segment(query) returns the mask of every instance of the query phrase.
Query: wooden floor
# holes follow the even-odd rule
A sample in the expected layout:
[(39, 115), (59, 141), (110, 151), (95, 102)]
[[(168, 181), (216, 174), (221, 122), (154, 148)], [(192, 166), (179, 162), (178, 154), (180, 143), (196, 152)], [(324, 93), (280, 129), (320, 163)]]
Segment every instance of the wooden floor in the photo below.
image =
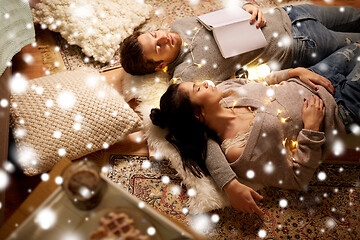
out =
[[(7, 189), (5, 197), (6, 197), (5, 204), (5, 221), (29, 194), (34, 187), (40, 182), (40, 176), (26, 177), (18, 168), (11, 176), (11, 180), (10, 185)], [(21, 52), (16, 55), (13, 60), (13, 74), (18, 72), (24, 75), (29, 79), (32, 79), (46, 75), (45, 72), (47, 68), (43, 63), (41, 53), (38, 48), (28, 45), (21, 50)], [(113, 152), (125, 154), (144, 155), (150, 154), (145, 140), (138, 142), (134, 140), (139, 136), (143, 136), (141, 132), (139, 132), (128, 136), (122, 141), (116, 144), (107, 150), (107, 154)], [(314, 0), (313, 3), (324, 5), (332, 5), (341, 6), (348, 5), (360, 8), (360, 0)], [(121, 70), (117, 69), (103, 73), (103, 75), (107, 77), (107, 81), (112, 84), (117, 90), (121, 91), (121, 81), (119, 81), (123, 74)], [(34, 63), (30, 65), (24, 62), (23, 55), (29, 53), (34, 57)], [(291, 0), (273, 0), (280, 4), (283, 4)], [(48, 34), (45, 32), (41, 32), (45, 30), (37, 29), (36, 35), (43, 34)]]

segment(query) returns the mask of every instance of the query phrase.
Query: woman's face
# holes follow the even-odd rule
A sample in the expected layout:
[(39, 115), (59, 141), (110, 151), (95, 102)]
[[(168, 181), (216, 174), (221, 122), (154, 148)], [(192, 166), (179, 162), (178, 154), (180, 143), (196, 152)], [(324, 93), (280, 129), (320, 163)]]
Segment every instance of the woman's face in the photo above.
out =
[(208, 107), (206, 106), (211, 106), (215, 104), (218, 104), (222, 97), (223, 93), (218, 89), (214, 86), (210, 86), (207, 82), (204, 82), (200, 84), (196, 84), (191, 82), (184, 82), (179, 85), (179, 90), (182, 91), (186, 92), (189, 96), (191, 103), (198, 105), (204, 108)]

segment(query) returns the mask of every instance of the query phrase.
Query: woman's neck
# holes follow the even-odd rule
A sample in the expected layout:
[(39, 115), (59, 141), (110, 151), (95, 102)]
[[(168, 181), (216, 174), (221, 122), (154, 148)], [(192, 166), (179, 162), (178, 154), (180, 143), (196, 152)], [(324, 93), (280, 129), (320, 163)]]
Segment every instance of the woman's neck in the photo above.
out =
[(206, 112), (204, 117), (205, 119), (205, 125), (212, 130), (217, 133), (220, 139), (223, 140), (226, 133), (228, 129), (232, 126), (231, 122), (235, 119), (237, 118), (237, 116), (235, 112), (228, 108), (225, 108), (221, 106), (219, 106), (219, 108)]

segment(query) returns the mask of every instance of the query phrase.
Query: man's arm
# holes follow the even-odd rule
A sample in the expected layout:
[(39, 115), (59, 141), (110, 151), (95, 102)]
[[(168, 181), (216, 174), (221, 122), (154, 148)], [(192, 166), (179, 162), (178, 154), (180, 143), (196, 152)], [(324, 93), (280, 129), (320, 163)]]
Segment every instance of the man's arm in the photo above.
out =
[(246, 0), (242, 6), (243, 9), (252, 15), (249, 22), (251, 23), (249, 24), (253, 24), (256, 20), (257, 19), (256, 27), (259, 28), (264, 27), (266, 24), (266, 20), (262, 12), (256, 2), (252, 0)]

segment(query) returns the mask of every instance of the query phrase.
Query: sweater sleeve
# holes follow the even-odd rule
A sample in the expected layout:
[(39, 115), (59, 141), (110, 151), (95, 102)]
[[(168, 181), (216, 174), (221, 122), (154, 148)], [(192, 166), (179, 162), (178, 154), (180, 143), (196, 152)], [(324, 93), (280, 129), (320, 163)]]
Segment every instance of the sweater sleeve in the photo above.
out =
[(325, 133), (304, 129), (302, 129), (299, 134), (297, 139), (298, 143), (297, 147), (292, 158), (294, 174), (295, 181), (300, 189), (301, 189), (307, 186), (313, 175), (316, 169), (321, 163), (322, 151), (322, 146), (325, 142)]
[(265, 81), (270, 85), (277, 84), (281, 82), (289, 79), (290, 78), (289, 76), (288, 69), (284, 69), (286, 70), (276, 71), (274, 71), (270, 73), (270, 74), (265, 77)]
[(251, 4), (257, 6), (259, 5), (253, 0), (244, 0), (242, 6), (243, 7), (248, 4)]
[(222, 189), (226, 184), (234, 178), (237, 177), (235, 173), (232, 169), (229, 164), (218, 143), (211, 139), (208, 142), (207, 154), (206, 161), (206, 166), (217, 185)]

